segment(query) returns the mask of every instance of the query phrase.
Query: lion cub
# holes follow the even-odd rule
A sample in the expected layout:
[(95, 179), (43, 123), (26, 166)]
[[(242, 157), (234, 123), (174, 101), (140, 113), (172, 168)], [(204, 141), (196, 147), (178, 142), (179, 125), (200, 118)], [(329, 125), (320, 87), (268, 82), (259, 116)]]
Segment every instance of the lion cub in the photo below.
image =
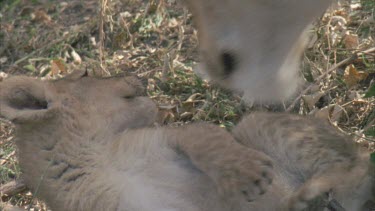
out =
[(140, 211), (171, 210), (197, 211), (210, 210), (222, 211), (233, 210), (248, 210), (244, 206), (266, 191), (273, 178), (271, 159), (263, 153), (243, 146), (236, 141), (231, 134), (224, 129), (214, 125), (202, 123), (175, 128), (163, 127), (152, 127), (157, 114), (157, 108), (151, 99), (142, 96), (143, 88), (140, 82), (133, 77), (98, 79), (87, 77), (83, 74), (56, 81), (43, 81), (26, 77), (12, 77), (0, 83), (0, 115), (14, 122), (16, 126), (16, 142), (20, 164), (26, 184), (55, 211), (78, 210), (86, 211), (95, 210), (113, 210)]
[(16, 126), (16, 144), (18, 148), (19, 161), (26, 184), (36, 192), (37, 197), (44, 199), (53, 211), (68, 210), (78, 210), (175, 211), (225, 211), (322, 210), (330, 205), (323, 200), (315, 202), (329, 192), (346, 210), (365, 210), (364, 206), (372, 197), (373, 174), (367, 153), (362, 151), (348, 138), (339, 134), (327, 124), (322, 124), (316, 120), (293, 115), (257, 113), (248, 116), (230, 133), (214, 125), (201, 123), (176, 128), (162, 127), (151, 127), (157, 114), (156, 106), (149, 98), (141, 96), (143, 91), (140, 83), (134, 78), (118, 78), (96, 79), (83, 76), (54, 81), (42, 81), (25, 77), (14, 77), (0, 83), (0, 115), (14, 122)]

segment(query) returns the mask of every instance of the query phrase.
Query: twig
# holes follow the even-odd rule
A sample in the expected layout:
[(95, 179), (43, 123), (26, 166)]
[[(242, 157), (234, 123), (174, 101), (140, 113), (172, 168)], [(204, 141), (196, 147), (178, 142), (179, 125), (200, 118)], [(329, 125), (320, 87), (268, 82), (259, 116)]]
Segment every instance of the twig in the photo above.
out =
[(15, 155), (15, 151), (14, 151), (10, 153), (4, 158), (1, 158), (0, 165), (1, 166), (8, 161), (9, 161), (10, 157), (14, 156)]
[(103, 62), (104, 54), (104, 43), (105, 37), (104, 26), (106, 9), (108, 1), (109, 0), (101, 0), (100, 3), (101, 3), (100, 8), (99, 21), (100, 19), (99, 28), (99, 56), (100, 66), (103, 72), (107, 74), (107, 75), (111, 75), (110, 74), (106, 69)]
[(371, 128), (375, 126), (375, 118), (371, 120), (370, 123), (369, 123), (363, 128), (363, 132), (365, 132)]
[(167, 75), (171, 68), (169, 53), (166, 53), (164, 56), (164, 63), (162, 71), (162, 75), (161, 80), (164, 84), (167, 80)]
[(367, 50), (355, 53), (351, 56), (345, 59), (338, 63), (334, 66), (329, 69), (324, 73), (317, 78), (314, 83), (310, 85), (304, 90), (301, 93), (292, 103), (286, 110), (288, 112), (289, 112), (294, 108), (297, 103), (301, 98), (304, 95), (313, 87), (316, 82), (319, 82), (326, 76), (330, 73), (343, 65), (344, 65), (358, 58), (360, 55), (370, 53), (375, 51), (375, 47), (373, 48), (367, 49)]
[(143, 23), (146, 18), (149, 12), (151, 5), (153, 2), (152, 0), (150, 2), (149, 0), (147, 4), (146, 5), (145, 10), (143, 14), (143, 15), (142, 21)]

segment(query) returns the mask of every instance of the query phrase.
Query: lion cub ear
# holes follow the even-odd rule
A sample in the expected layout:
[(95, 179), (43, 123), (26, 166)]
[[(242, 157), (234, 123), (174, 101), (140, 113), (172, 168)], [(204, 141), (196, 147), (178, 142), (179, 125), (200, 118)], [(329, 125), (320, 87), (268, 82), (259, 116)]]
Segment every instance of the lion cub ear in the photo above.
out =
[(27, 77), (20, 76), (16, 77), (12, 77), (0, 83), (0, 115), (11, 121), (15, 123), (22, 123), (33, 122), (45, 119), (51, 116), (53, 109), (49, 107), (50, 102), (46, 99), (45, 92), (46, 82), (31, 78)]

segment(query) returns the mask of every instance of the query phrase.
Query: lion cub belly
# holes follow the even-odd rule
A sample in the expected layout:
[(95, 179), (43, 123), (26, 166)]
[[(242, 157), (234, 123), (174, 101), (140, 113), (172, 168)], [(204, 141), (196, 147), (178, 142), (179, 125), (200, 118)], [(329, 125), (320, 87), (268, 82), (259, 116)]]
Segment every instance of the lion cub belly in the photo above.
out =
[(118, 146), (120, 150), (123, 144), (126, 150), (119, 154), (115, 153), (116, 156), (120, 155), (124, 158), (112, 158), (119, 166), (118, 177), (122, 192), (120, 199), (119, 210), (132, 210), (141, 211), (168, 210), (195, 211), (213, 210), (222, 211), (227, 210), (224, 205), (217, 203), (219, 199), (214, 183), (204, 174), (199, 170), (183, 155), (177, 153), (166, 145), (163, 139), (163, 134), (157, 130), (150, 130), (140, 134), (134, 133), (136, 137), (128, 136), (131, 134), (126, 134), (126, 141)]

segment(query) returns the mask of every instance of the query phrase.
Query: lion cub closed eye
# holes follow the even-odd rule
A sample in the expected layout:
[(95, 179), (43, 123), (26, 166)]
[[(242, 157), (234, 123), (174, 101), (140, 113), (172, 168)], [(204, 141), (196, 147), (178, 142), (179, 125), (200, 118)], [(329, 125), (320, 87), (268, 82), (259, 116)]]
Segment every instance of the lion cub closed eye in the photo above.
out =
[(26, 183), (33, 190), (38, 188), (37, 197), (44, 199), (53, 211), (66, 210), (110, 210), (143, 211), (167, 210), (196, 211), (225, 211), (324, 210), (327, 204), (324, 199), (328, 191), (347, 210), (366, 210), (366, 202), (372, 199), (373, 168), (368, 159), (369, 153), (364, 152), (347, 137), (336, 132), (334, 128), (315, 119), (287, 114), (254, 113), (244, 118), (231, 133), (211, 124), (198, 123), (176, 128), (152, 127), (157, 114), (156, 106), (149, 98), (141, 96), (143, 87), (133, 78), (119, 78), (97, 79), (85, 77), (55, 81), (41, 81), (25, 77), (14, 77), (0, 83), (0, 115), (14, 122), (16, 126), (16, 141), (20, 163)]

